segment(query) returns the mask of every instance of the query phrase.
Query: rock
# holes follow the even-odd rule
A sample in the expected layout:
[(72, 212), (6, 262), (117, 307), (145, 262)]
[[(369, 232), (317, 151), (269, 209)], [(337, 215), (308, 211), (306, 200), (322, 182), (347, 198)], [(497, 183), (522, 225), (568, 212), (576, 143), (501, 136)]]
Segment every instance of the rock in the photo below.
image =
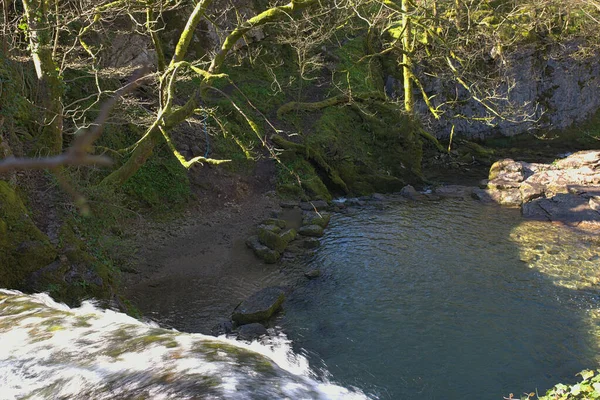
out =
[(507, 159), (494, 164), (490, 170), (490, 181), (488, 185), (490, 197), (499, 203), (514, 206), (521, 205), (522, 215), (527, 218), (548, 221), (555, 221), (577, 226), (580, 230), (598, 232), (600, 228), (600, 151), (582, 151), (571, 155), (552, 164), (539, 164), (520, 162)]
[(358, 199), (356, 198), (351, 198), (346, 201), (345, 205), (349, 207), (352, 206), (362, 206), (366, 205), (366, 202)]
[(303, 242), (303, 247), (307, 249), (313, 249), (319, 247), (321, 244), (319, 240), (315, 237), (307, 237)]
[(550, 220), (564, 222), (574, 224), (587, 221), (600, 221), (600, 213), (590, 208), (589, 203), (586, 199), (580, 196), (569, 194), (559, 194), (549, 199), (539, 199), (538, 203), (548, 215)]
[(254, 254), (259, 258), (269, 264), (275, 263), (279, 260), (281, 256), (280, 252), (272, 249), (262, 244), (257, 236), (252, 236), (246, 240), (246, 246), (253, 250)]
[(309, 279), (313, 279), (317, 278), (321, 276), (321, 271), (318, 269), (314, 269), (304, 273), (304, 276)]
[(296, 239), (297, 235), (297, 233), (295, 229), (289, 229), (280, 234), (280, 237), (285, 241), (286, 245), (290, 242)]
[(525, 179), (523, 171), (523, 163), (515, 161), (511, 159), (504, 159), (496, 162), (491, 166), (488, 179), (491, 181), (498, 178), (514, 181), (514, 180), (521, 181)]
[(549, 217), (545, 210), (541, 206), (540, 208), (539, 200), (536, 200), (523, 204), (521, 210), (522, 216), (528, 219), (536, 220), (541, 221), (550, 221)]
[(318, 211), (325, 210), (329, 208), (329, 204), (327, 201), (321, 200), (314, 200), (316, 201), (306, 202), (301, 202), (299, 205), (302, 210), (307, 211), (314, 211), (315, 209)]
[(377, 201), (382, 201), (386, 200), (386, 196), (380, 193), (374, 193), (371, 195), (371, 199)]
[(490, 195), (487, 189), (477, 188), (476, 188), (472, 191), (471, 195), (473, 199), (478, 200), (482, 202), (492, 202), (494, 201)]
[(543, 197), (544, 193), (544, 187), (537, 183), (531, 183), (526, 181), (521, 184), (519, 188), (521, 193), (522, 203), (525, 203), (537, 198)]
[(589, 207), (597, 212), (600, 212), (600, 196), (592, 196), (594, 197), (590, 197), (588, 201)]
[(298, 229), (298, 232), (300, 235), (314, 237), (319, 237), (323, 236), (324, 232), (324, 228), (318, 225), (306, 225)]
[(299, 206), (299, 202), (295, 201), (283, 201), (281, 202), (280, 203), (280, 207), (284, 208), (288, 208), (292, 209)]
[(263, 225), (271, 226), (275, 226), (281, 228), (279, 229), (283, 229), (285, 228), (287, 223), (286, 222), (285, 220), (274, 218), (270, 218), (262, 222)]
[(403, 197), (413, 200), (420, 200), (423, 196), (418, 192), (416, 190), (412, 185), (407, 185), (401, 189), (400, 194)]
[(232, 315), (232, 320), (240, 325), (249, 324), (255, 322), (260, 322), (268, 320), (281, 306), (285, 298), (284, 291), (278, 287), (269, 287), (256, 292), (237, 306)]
[(265, 229), (260, 229), (258, 236), (260, 243), (261, 243), (271, 249), (276, 251), (280, 253), (284, 251), (286, 246), (287, 246), (287, 242), (278, 234)]
[(276, 225), (259, 225), (258, 227), (259, 231), (265, 230), (274, 233), (280, 233), (282, 228)]
[(211, 330), (211, 335), (216, 336), (218, 336), (232, 333), (233, 331), (233, 324), (231, 320), (223, 320), (216, 324)]
[(322, 228), (326, 228), (328, 224), (330, 221), (331, 215), (328, 213), (322, 212), (324, 213), (316, 214), (311, 213), (303, 218), (303, 225), (318, 225), (322, 227)]
[(577, 169), (581, 168), (588, 167), (592, 169), (598, 169), (600, 166), (600, 151), (594, 150), (588, 151), (581, 151), (573, 154), (563, 159), (556, 162), (555, 165), (558, 169)]
[(251, 341), (258, 339), (263, 336), (268, 334), (267, 330), (262, 324), (258, 323), (251, 323), (249, 324), (243, 325), (239, 328), (238, 333), (238, 339), (242, 340)]
[(436, 188), (434, 192), (435, 194), (444, 198), (466, 198), (471, 197), (473, 191), (472, 187), (457, 185), (448, 185), (446, 186), (441, 186)]

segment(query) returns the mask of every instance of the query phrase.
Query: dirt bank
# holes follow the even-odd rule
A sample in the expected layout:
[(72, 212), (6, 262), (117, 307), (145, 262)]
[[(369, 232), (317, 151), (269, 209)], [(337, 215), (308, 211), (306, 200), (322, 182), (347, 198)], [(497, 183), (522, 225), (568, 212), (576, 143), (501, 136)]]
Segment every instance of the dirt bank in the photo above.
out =
[(238, 303), (258, 289), (271, 285), (285, 283), (277, 265), (267, 265), (258, 260), (245, 245), (245, 241), (259, 222), (268, 217), (280, 207), (269, 178), (270, 161), (257, 166), (253, 174), (244, 177), (218, 169), (204, 169), (202, 173), (194, 174), (195, 200), (178, 220), (165, 223), (145, 223), (144, 228), (137, 233), (138, 252), (132, 272), (123, 274), (123, 293), (144, 315), (165, 325), (189, 332), (209, 333), (211, 328), (223, 317), (228, 315)]

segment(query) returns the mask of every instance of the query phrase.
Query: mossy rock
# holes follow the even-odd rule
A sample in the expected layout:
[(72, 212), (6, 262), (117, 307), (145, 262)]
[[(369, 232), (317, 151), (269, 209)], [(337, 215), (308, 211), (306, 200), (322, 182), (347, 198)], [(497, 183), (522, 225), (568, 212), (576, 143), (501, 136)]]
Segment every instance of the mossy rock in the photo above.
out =
[(254, 252), (255, 256), (263, 260), (265, 263), (270, 264), (276, 263), (281, 257), (281, 253), (275, 250), (271, 249), (260, 242), (258, 236), (252, 236), (246, 240), (246, 246)]
[(330, 221), (331, 215), (328, 213), (319, 213), (321, 214), (310, 215), (304, 218), (303, 223), (303, 225), (317, 225), (323, 227), (321, 228), (326, 228)]
[(283, 229), (285, 228), (287, 223), (286, 222), (285, 220), (274, 218), (270, 218), (263, 221), (264, 226), (265, 225), (273, 225)]
[(269, 319), (281, 306), (285, 299), (284, 291), (280, 288), (276, 287), (269, 287), (256, 292), (237, 306), (232, 315), (232, 320), (240, 325), (248, 324), (258, 322), (263, 322)]
[(263, 224), (259, 226), (259, 231), (261, 230), (265, 230), (277, 234), (281, 232), (282, 228), (276, 225), (267, 224)]
[(324, 232), (324, 228), (318, 225), (307, 225), (300, 228), (299, 228), (298, 232), (300, 235), (314, 237), (319, 237), (323, 236)]
[(294, 229), (288, 229), (280, 234), (280, 236), (286, 243), (286, 245), (290, 243), (288, 242), (294, 241), (297, 236), (297, 231)]
[(286, 246), (287, 246), (287, 242), (282, 236), (262, 227), (259, 231), (258, 236), (260, 243), (261, 243), (271, 249), (276, 251), (280, 253), (284, 251)]
[(57, 252), (50, 242), (47, 236), (40, 231), (28, 215), (28, 211), (18, 195), (8, 183), (0, 180), (0, 234), (0, 281), (0, 286), (7, 288), (19, 288), (23, 285), (26, 278), (32, 273), (49, 264), (56, 258)]

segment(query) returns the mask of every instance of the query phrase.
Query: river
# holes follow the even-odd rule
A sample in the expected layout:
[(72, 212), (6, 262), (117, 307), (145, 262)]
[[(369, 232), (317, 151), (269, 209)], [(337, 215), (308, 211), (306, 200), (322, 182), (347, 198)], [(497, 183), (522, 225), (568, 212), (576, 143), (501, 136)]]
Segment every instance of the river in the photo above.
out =
[[(28, 295), (0, 289), (0, 399), (30, 398), (70, 398), (95, 399), (133, 397), (176, 399), (190, 398), (241, 399), (301, 398), (344, 399), (367, 397), (385, 399), (496, 399), (538, 390), (540, 394), (557, 382), (575, 382), (578, 370), (597, 367), (600, 332), (599, 293), (597, 289), (600, 241), (554, 224), (523, 220), (517, 211), (461, 198), (418, 203), (390, 195), (389, 199), (334, 215), (320, 247), (302, 269), (319, 268), (323, 274), (317, 279), (305, 281), (295, 287), (275, 322), (274, 337), (252, 344), (159, 328), (111, 310), (101, 310), (89, 303), (74, 309), (55, 303), (46, 294)], [(177, 313), (196, 321), (198, 315), (177, 303)]]
[(309, 267), (321, 269), (322, 277), (296, 290), (285, 306), (285, 314), (278, 322), (292, 340), (297, 350), (306, 353), (314, 369), (323, 369), (342, 385), (358, 387), (374, 397), (385, 399), (500, 399), (505, 396), (538, 390), (540, 394), (558, 382), (576, 380), (576, 372), (598, 365), (598, 319), (596, 313), (599, 298), (594, 286), (598, 277), (599, 243), (592, 238), (585, 239), (562, 227), (539, 222), (524, 221), (517, 210), (484, 205), (472, 200), (448, 200), (420, 203), (397, 200), (380, 207), (367, 207), (333, 218), (320, 247)]

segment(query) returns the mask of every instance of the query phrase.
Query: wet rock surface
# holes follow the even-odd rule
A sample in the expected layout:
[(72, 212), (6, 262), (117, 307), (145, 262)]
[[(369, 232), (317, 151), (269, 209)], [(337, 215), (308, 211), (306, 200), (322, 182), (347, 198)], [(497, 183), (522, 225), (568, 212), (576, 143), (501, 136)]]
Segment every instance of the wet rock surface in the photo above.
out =
[(281, 306), (286, 297), (283, 289), (278, 287), (268, 287), (253, 294), (236, 307), (232, 315), (232, 320), (239, 325), (243, 325), (258, 322), (262, 322), (268, 320)]

